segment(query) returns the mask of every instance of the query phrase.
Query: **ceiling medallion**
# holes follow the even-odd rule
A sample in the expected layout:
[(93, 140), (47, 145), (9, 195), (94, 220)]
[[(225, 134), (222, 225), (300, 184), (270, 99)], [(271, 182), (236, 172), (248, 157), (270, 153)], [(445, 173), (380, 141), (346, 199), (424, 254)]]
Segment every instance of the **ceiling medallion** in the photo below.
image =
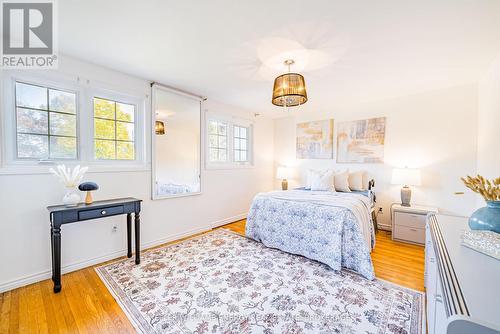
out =
[(278, 76), (274, 81), (273, 93), (272, 98), (272, 103), (277, 106), (288, 107), (298, 106), (303, 104), (308, 101), (304, 77), (300, 74), (290, 72), (290, 66), (296, 62), (292, 59), (284, 60), (284, 65), (288, 67), (288, 73)]

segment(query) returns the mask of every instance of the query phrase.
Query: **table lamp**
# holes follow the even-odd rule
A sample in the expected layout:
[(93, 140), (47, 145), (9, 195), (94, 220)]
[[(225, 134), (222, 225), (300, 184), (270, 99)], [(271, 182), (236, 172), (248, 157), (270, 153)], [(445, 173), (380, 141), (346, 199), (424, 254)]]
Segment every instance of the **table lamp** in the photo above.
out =
[(282, 180), (282, 190), (287, 190), (288, 188), (288, 183), (287, 179), (291, 177), (291, 169), (285, 166), (279, 166), (277, 169), (276, 178)]
[(391, 182), (393, 184), (404, 185), (401, 189), (401, 205), (409, 207), (411, 198), (411, 190), (409, 186), (412, 185), (417, 186), (421, 185), (421, 174), (419, 169), (407, 168), (394, 168), (392, 173), (392, 177)]

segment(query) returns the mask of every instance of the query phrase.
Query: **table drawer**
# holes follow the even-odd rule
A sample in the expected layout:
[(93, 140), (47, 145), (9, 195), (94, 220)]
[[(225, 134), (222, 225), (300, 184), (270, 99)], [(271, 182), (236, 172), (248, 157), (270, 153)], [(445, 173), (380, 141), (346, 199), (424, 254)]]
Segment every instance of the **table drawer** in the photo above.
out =
[(395, 220), (395, 224), (401, 226), (406, 226), (408, 227), (421, 229), (425, 228), (426, 220), (426, 215), (409, 213), (397, 212), (394, 213)]
[(408, 241), (421, 244), (424, 244), (425, 240), (425, 229), (421, 228), (417, 228), (405, 226), (395, 225), (395, 230), (393, 231), (395, 240), (396, 239), (404, 240)]
[(103, 209), (97, 209), (81, 211), (79, 213), (79, 220), (84, 220), (97, 218), (116, 215), (125, 213), (124, 212), (124, 210), (123, 206), (112, 206), (114, 207), (110, 207)]

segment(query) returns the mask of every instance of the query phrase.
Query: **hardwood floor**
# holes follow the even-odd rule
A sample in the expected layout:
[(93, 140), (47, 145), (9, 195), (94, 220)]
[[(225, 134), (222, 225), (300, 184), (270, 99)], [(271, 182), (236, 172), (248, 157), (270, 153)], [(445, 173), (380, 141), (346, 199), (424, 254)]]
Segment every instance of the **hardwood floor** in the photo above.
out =
[[(52, 289), (52, 280), (47, 280), (0, 294), (0, 333), (133, 333), (134, 329), (128, 319), (95, 272), (94, 266), (63, 275), (63, 288), (60, 294), (53, 294)], [(424, 247), (391, 241), (390, 233), (380, 230), (377, 234), (377, 244), (375, 250), (371, 253), (377, 277), (407, 287), (423, 291), (424, 269)], [(245, 231), (245, 220), (222, 226), (242, 235)]]

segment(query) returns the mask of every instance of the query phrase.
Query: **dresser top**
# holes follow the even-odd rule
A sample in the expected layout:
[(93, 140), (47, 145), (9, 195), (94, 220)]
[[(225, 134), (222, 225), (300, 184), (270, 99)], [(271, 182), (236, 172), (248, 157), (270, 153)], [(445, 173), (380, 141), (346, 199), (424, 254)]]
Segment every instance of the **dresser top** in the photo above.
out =
[(403, 206), (400, 204), (393, 204), (392, 206), (392, 210), (395, 211), (413, 213), (417, 213), (426, 214), (430, 212), (434, 213), (438, 213), (438, 208), (434, 207), (419, 205)]
[(75, 206), (68, 207), (64, 205), (60, 205), (48, 206), (47, 208), (49, 212), (54, 212), (67, 211), (87, 209), (97, 209), (110, 206), (136, 202), (141, 202), (142, 200), (136, 198), (129, 197), (125, 198), (121, 198), (105, 200), (95, 201), (91, 204), (80, 203)]
[(465, 299), (471, 318), (491, 324), (500, 328), (500, 261), (494, 258), (476, 251), (470, 248), (461, 245), (461, 239), (462, 233), (468, 228), (468, 218), (445, 215), (436, 215), (437, 222), (441, 233), (461, 290)]

